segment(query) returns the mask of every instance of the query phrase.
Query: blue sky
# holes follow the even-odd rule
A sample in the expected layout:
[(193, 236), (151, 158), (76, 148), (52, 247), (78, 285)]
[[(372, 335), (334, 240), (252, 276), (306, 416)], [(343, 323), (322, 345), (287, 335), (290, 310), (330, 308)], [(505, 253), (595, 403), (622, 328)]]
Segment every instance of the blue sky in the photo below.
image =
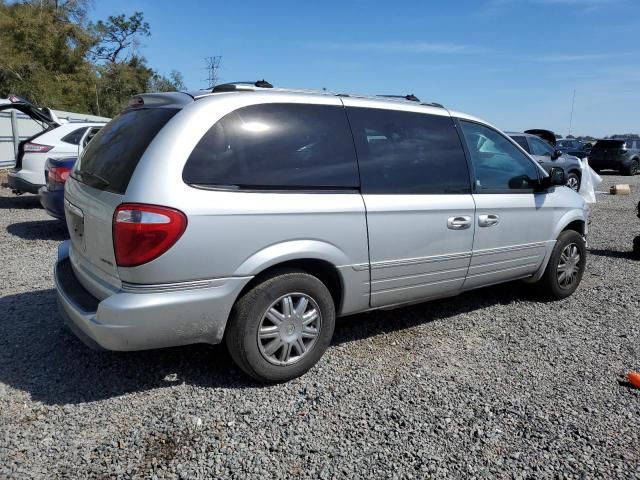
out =
[(414, 94), (423, 100), (437, 101), (450, 108), (476, 115), (507, 131), (546, 127), (564, 135), (568, 134), (573, 91), (576, 91), (572, 133), (602, 136), (614, 133), (640, 132), (640, 0), (486, 0), (373, 2), (364, 0), (284, 1), (108, 0), (95, 1), (90, 15), (94, 20), (121, 13), (143, 12), (151, 27), (152, 36), (144, 39), (139, 49), (152, 67), (167, 75), (173, 69), (181, 71), (190, 90), (206, 86), (205, 56), (222, 55), (221, 80), (228, 81), (265, 78), (278, 87), (326, 88), (333, 91), (372, 94)]

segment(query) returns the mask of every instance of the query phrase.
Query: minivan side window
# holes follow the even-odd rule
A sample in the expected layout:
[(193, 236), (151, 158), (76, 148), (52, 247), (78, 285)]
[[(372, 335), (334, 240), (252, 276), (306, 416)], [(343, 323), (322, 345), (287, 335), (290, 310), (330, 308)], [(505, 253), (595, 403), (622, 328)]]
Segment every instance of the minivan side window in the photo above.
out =
[(451, 117), (422, 113), (370, 108), (348, 107), (347, 112), (354, 136), (360, 169), (362, 192), (366, 194), (455, 194), (470, 193), (470, 178), (464, 150)]
[(475, 187), (476, 193), (531, 193), (538, 182), (539, 170), (532, 160), (505, 137), (496, 131), (486, 126), (472, 122), (462, 120), (460, 124), (466, 141), (475, 172)]
[(198, 143), (188, 159), (183, 172), (183, 180), (188, 184), (237, 189), (353, 189), (359, 187), (358, 167), (352, 138), (344, 108), (340, 106), (281, 103), (270, 103), (243, 107), (228, 114), (214, 124)]

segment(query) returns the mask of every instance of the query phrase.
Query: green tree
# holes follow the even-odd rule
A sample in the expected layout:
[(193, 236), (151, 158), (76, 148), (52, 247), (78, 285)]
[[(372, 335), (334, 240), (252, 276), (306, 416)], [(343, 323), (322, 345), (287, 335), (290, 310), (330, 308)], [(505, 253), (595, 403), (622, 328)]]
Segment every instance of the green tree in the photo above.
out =
[(136, 12), (127, 19), (124, 14), (113, 16), (109, 16), (107, 22), (98, 21), (95, 25), (91, 23), (90, 28), (96, 39), (96, 46), (92, 53), (95, 58), (99, 61), (104, 61), (115, 63), (123, 59), (122, 57), (127, 54), (132, 47), (136, 47), (140, 37), (146, 36), (147, 37), (151, 35), (149, 24), (144, 20), (142, 12)]
[(136, 52), (140, 39), (150, 35), (150, 28), (140, 11), (130, 16), (118, 15), (93, 24), (86, 23), (86, 12), (91, 0), (29, 0), (22, 3), (10, 3), (0, 0), (0, 98), (12, 93), (22, 96), (39, 105), (58, 109), (92, 113), (112, 117), (126, 106), (129, 97), (140, 92), (181, 90), (185, 88), (182, 75), (174, 70), (167, 78), (149, 67), (144, 57)]
[[(61, 10), (43, 3), (42, 8), (27, 4), (7, 4), (3, 1), (0, 5), (0, 97), (5, 97), (10, 93), (15, 93), (40, 104), (62, 109), (70, 109), (82, 111), (90, 110), (90, 103), (87, 99), (95, 75), (93, 65), (85, 59), (95, 40), (80, 24), (70, 21)], [(36, 7), (38, 15), (33, 14)]]

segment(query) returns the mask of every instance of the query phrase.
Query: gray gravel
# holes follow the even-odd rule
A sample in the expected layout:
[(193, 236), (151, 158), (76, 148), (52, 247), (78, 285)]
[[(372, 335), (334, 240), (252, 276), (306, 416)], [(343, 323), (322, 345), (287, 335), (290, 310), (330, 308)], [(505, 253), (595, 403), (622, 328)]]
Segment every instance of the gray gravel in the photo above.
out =
[(251, 382), (234, 367), (223, 347), (197, 346), (137, 353), (100, 353), (89, 350), (65, 329), (56, 311), (51, 270), (57, 244), (67, 236), (63, 227), (40, 210), (36, 196), (13, 197), (6, 188), (0, 192), (0, 478), (209, 478), (364, 478), (585, 477), (640, 478), (640, 392), (620, 382), (627, 369), (640, 369), (640, 263), (631, 258), (632, 237), (640, 233), (640, 222), (633, 209), (640, 198), (640, 179), (605, 175), (602, 190), (614, 183), (632, 183), (632, 196), (599, 195), (591, 227), (589, 265), (581, 286), (574, 296), (561, 302), (541, 303), (518, 283), (483, 289), (458, 298), (391, 311), (360, 315), (338, 321), (334, 343), (319, 365), (301, 379), (268, 388)]

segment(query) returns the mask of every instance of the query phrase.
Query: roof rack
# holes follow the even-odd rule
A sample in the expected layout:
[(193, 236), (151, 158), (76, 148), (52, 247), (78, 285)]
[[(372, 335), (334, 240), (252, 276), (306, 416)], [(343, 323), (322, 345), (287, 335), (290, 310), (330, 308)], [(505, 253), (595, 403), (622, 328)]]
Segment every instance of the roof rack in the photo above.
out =
[(376, 95), (377, 97), (392, 98), (402, 99), (410, 101), (419, 102), (420, 102), (419, 98), (417, 97), (413, 94), (408, 94), (406, 95)]
[(257, 81), (247, 81), (231, 82), (217, 85), (212, 89), (212, 93), (223, 92), (237, 91), (248, 90), (253, 90), (256, 88), (273, 88), (273, 85), (266, 80), (262, 79)]

